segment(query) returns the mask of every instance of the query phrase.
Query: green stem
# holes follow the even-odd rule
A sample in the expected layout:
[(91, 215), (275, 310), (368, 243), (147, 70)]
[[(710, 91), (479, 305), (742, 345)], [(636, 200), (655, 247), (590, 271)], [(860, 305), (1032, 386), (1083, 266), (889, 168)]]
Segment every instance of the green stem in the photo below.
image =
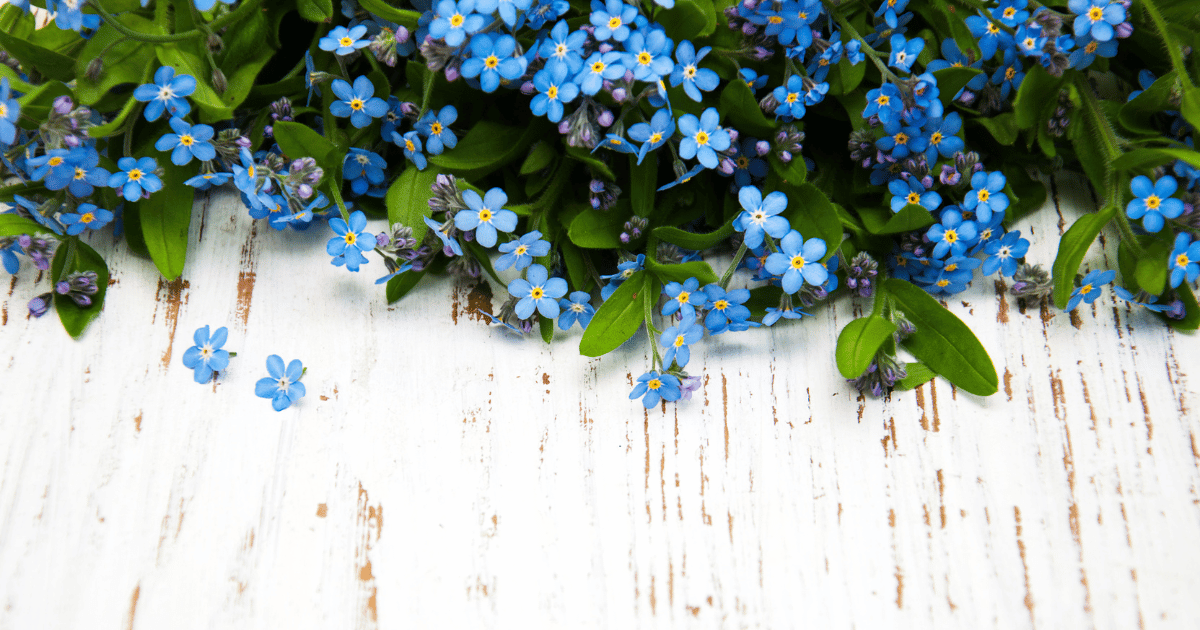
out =
[(749, 248), (744, 240), (735, 254), (733, 259), (720, 280), (720, 286), (723, 290), (727, 288), (732, 276), (741, 262)]
[(138, 32), (118, 21), (115, 16), (103, 8), (97, 0), (92, 0), (89, 4), (105, 22), (110, 25), (121, 34), (129, 38), (145, 42), (156, 43), (162, 43), (183, 41), (194, 38), (202, 34), (199, 30), (190, 30), (182, 33), (158, 35)]
[(67, 246), (67, 252), (64, 259), (64, 263), (60, 271), (59, 275), (55, 280), (56, 284), (64, 280), (69, 270), (73, 266), (77, 249), (78, 237), (71, 236), (66, 240)]
[(1193, 85), (1183, 60), (1180, 48), (1169, 35), (1166, 23), (1161, 13), (1152, 0), (1141, 0), (1142, 5), (1158, 32), (1164, 47), (1171, 61), (1172, 66), (1185, 89), (1190, 89)]
[(242, 4), (232, 11), (208, 23), (208, 26), (211, 30), (215, 31), (243, 18), (256, 10), (261, 0), (243, 0)]
[(435, 72), (427, 69), (423, 81), (422, 104), (419, 118), (424, 116), (424, 114), (428, 111), (430, 99), (432, 94), (433, 87), (436, 77)]
[(1136, 258), (1140, 259), (1145, 257), (1148, 253), (1141, 245), (1132, 230), (1128, 219), (1122, 210), (1118, 208), (1115, 214), (1117, 220), (1117, 224), (1123, 241), (1129, 245), (1133, 251)]
[[(658, 332), (653, 325), (653, 304), (657, 301), (647, 298), (643, 299), (645, 318), (645, 326), (646, 332), (652, 351), (652, 371), (662, 365), (662, 360), (657, 348), (658, 341), (656, 338)], [(647, 282), (643, 290), (649, 290), (654, 281)], [(664, 369), (670, 366), (662, 366)]]

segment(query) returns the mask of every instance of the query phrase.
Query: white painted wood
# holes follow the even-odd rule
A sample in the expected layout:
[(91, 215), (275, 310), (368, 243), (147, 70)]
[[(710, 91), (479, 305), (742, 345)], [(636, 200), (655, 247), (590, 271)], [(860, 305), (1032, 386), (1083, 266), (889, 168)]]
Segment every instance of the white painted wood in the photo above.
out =
[[(949, 304), (979, 335), (1003, 377), (1001, 393), (986, 400), (963, 394), (941, 380), (883, 400), (861, 399), (835, 374), (833, 339), (856, 307), (849, 301), (799, 324), (706, 340), (693, 360), (705, 383), (692, 401), (647, 412), (625, 397), (649, 361), (643, 338), (598, 361), (577, 356), (578, 329), (549, 347), (483, 326), (467, 289), (432, 281), (392, 308), (372, 281), (384, 272), (377, 258), (357, 275), (327, 264), (325, 229), (282, 234), (253, 223), (228, 195), (197, 203), (190, 258), (181, 281), (167, 283), (108, 236), (92, 237), (114, 272), (108, 305), (80, 342), (72, 342), (51, 319), (28, 320), (23, 304), (43, 287), (26, 268), (4, 291), (0, 332), (0, 629), (84, 628), (825, 628), (1190, 628), (1200, 616), (1200, 511), (1195, 339), (1169, 330), (1106, 293), (1073, 324), (1065, 313), (1020, 309), (989, 279)], [(1051, 263), (1059, 234), (1092, 199), (1080, 179), (1056, 179), (1054, 204), (1019, 226), (1034, 241), (1029, 260)], [(204, 324), (230, 326), (229, 348), (240, 354), (215, 385), (197, 386), (180, 360), (194, 330)], [(252, 391), (271, 353), (305, 361), (308, 398), (278, 414)], [(1114, 238), (1090, 254), (1084, 266), (1115, 267)]]

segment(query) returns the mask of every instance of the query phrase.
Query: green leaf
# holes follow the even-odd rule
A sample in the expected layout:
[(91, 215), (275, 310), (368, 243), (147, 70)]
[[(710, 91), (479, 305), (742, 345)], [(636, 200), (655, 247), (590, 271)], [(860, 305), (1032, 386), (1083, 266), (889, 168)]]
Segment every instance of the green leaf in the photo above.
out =
[(47, 77), (58, 81), (69, 82), (75, 78), (74, 61), (71, 57), (52, 51), (0, 30), (0, 48), (19, 61), (26, 67), (35, 69)]
[(232, 118), (233, 108), (224, 103), (214, 90), (210, 80), (212, 69), (199, 52), (195, 42), (186, 41), (182, 42), (160, 43), (155, 45), (156, 56), (163, 65), (175, 68), (177, 75), (192, 75), (196, 81), (196, 90), (187, 98), (198, 107), (200, 123), (220, 122)]
[(599, 357), (617, 348), (637, 332), (644, 320), (645, 301), (658, 296), (651, 295), (654, 283), (645, 271), (639, 271), (623, 282), (609, 298), (597, 309), (593, 318), (585, 330), (579, 346), (580, 353), (589, 357)]
[(665, 226), (653, 229), (652, 233), (658, 240), (676, 245), (685, 249), (699, 251), (709, 249), (730, 238), (735, 231), (733, 227), (733, 218), (731, 217), (723, 226), (712, 232), (702, 234), (690, 232), (671, 226)]
[(1175, 160), (1182, 160), (1196, 168), (1200, 168), (1200, 152), (1184, 148), (1142, 148), (1124, 153), (1111, 164), (1114, 171), (1127, 171), (1146, 172), (1158, 166), (1164, 166), (1173, 164)]
[(611, 182), (616, 180), (616, 176), (607, 164), (584, 149), (579, 147), (568, 146), (565, 153), (568, 157), (581, 162), (592, 168), (598, 176), (601, 176)]
[(894, 234), (912, 231), (929, 226), (936, 222), (932, 214), (923, 207), (916, 204), (908, 204), (898, 213), (891, 213), (890, 209), (885, 207), (867, 207), (859, 209), (859, 214), (867, 230), (873, 234)]
[(1171, 326), (1183, 330), (1196, 330), (1200, 325), (1200, 306), (1190, 286), (1186, 282), (1175, 289), (1178, 296), (1185, 306), (1185, 317), (1180, 320), (1171, 319), (1160, 314), (1167, 322)]
[(1168, 267), (1164, 262), (1165, 256), (1161, 259), (1156, 259), (1149, 257), (1139, 260), (1136, 266), (1135, 275), (1138, 287), (1152, 295), (1160, 295), (1165, 288), (1168, 275)]
[(182, 183), (196, 173), (194, 168), (182, 167), (165, 160), (160, 164), (164, 170), (162, 190), (137, 203), (142, 232), (149, 254), (162, 275), (168, 280), (174, 280), (181, 274), (185, 264), (195, 189)]
[(54, 294), (54, 305), (64, 329), (74, 338), (78, 339), (88, 324), (97, 317), (102, 309), (107, 290), (110, 273), (102, 257), (87, 244), (75, 239), (72, 245), (64, 244), (59, 247), (52, 263), (51, 278), (65, 277), (64, 268), (67, 263), (66, 258), (73, 246), (74, 254), (66, 273), (86, 271), (94, 271), (97, 275), (97, 293), (91, 297), (93, 302), (88, 307), (80, 307), (67, 296)]
[[(119, 112), (112, 120), (105, 124), (89, 128), (88, 135), (93, 138), (105, 138), (114, 135), (122, 130), (130, 115), (136, 110), (141, 103), (135, 99), (130, 95), (126, 102)], [(148, 82), (152, 76), (154, 67), (153, 64), (147, 64), (143, 71), (141, 82)]]
[(532, 123), (524, 129), (502, 125), (486, 121), (479, 121), (458, 143), (456, 147), (436, 156), (432, 155), (428, 156), (429, 163), (444, 170), (476, 181), (508, 163), (520, 157), (539, 132), (543, 130), (541, 125)]
[(303, 18), (312, 22), (324, 22), (333, 17), (333, 5), (331, 0), (297, 0), (296, 5), (298, 11)]
[(826, 243), (827, 253), (822, 262), (830, 258), (841, 244), (844, 231), (842, 223), (835, 208), (826, 195), (811, 183), (805, 183), (797, 187), (785, 186), (784, 190), (789, 198), (788, 209), (781, 214), (789, 221), (792, 228), (800, 232), (806, 239), (819, 238)]
[(784, 183), (795, 186), (799, 186), (805, 183), (807, 179), (807, 167), (802, 156), (796, 154), (790, 162), (785, 163), (780, 160), (775, 152), (771, 152), (767, 157), (767, 160), (773, 170), (781, 179)]
[(427, 272), (425, 270), (419, 271), (414, 271), (410, 270), (394, 277), (386, 283), (386, 297), (389, 304), (397, 302), (409, 293), (425, 276)]
[(1160, 113), (1171, 108), (1168, 104), (1177, 83), (1177, 76), (1173, 70), (1156, 79), (1153, 84), (1134, 98), (1121, 106), (1117, 117), (1120, 124), (1131, 132), (1155, 136), (1161, 136), (1160, 128), (1153, 119)]
[(923, 290), (905, 281), (892, 278), (884, 281), (882, 285), (893, 305), (902, 312), (916, 326), (916, 331), (901, 343), (917, 359), (964, 391), (981, 396), (991, 395), (998, 390), (998, 378), (994, 367), (985, 349), (969, 328), (953, 314), (941, 306), (938, 301)]
[(274, 124), (273, 130), (276, 141), (287, 157), (294, 160), (304, 157), (312, 157), (327, 171), (333, 166), (329, 162), (333, 155), (337, 150), (336, 145), (307, 126), (296, 122), (281, 121)]
[(566, 268), (571, 287), (575, 290), (587, 290), (590, 282), (585, 261), (581, 250), (567, 239), (560, 239), (557, 244), (561, 250), (563, 262)]
[(1041, 180), (1030, 177), (1023, 167), (1015, 165), (1005, 165), (1002, 170), (1006, 177), (1007, 185), (1011, 191), (1009, 195), (1011, 203), (1006, 211), (1005, 224), (1009, 226), (1013, 225), (1016, 221), (1034, 211), (1040, 209), (1047, 199), (1046, 187)]
[(554, 319), (543, 316), (539, 312), (539, 327), (541, 336), (544, 342), (548, 344), (552, 342), (554, 335)]
[(579, 247), (589, 249), (614, 249), (624, 247), (619, 238), (628, 215), (614, 210), (600, 211), (587, 208), (572, 220), (568, 232), (569, 239)]
[(550, 166), (557, 157), (557, 153), (551, 143), (538, 141), (533, 147), (522, 164), (519, 169), (519, 175), (524, 176), (530, 175), (543, 170)]
[(835, 355), (838, 368), (844, 378), (855, 379), (866, 371), (878, 350), (890, 339), (897, 329), (895, 324), (883, 317), (875, 315), (853, 320), (843, 328), (837, 339)]
[(778, 124), (768, 119), (763, 113), (750, 87), (739, 77), (729, 82), (720, 95), (720, 110), (727, 113), (733, 127), (737, 128), (741, 133), (773, 138)]
[(937, 374), (922, 363), (916, 362), (911, 362), (906, 364), (906, 377), (896, 382), (894, 389), (901, 391), (911, 390), (933, 379)]
[(14, 214), (0, 214), (0, 238), (20, 236), (24, 234), (33, 235), (40, 233), (49, 233), (48, 229), (42, 226), (32, 219), (21, 217)]
[(1039, 64), (1034, 64), (1026, 74), (1019, 87), (1013, 102), (1014, 114), (1013, 121), (1019, 129), (1028, 129), (1046, 121), (1049, 110), (1057, 105), (1059, 92), (1064, 79), (1053, 77)]
[(709, 263), (702, 261), (693, 261), (684, 263), (664, 265), (653, 261), (648, 257), (646, 261), (646, 269), (663, 284), (674, 282), (682, 283), (689, 279), (694, 277), (698, 279), (701, 287), (718, 282), (718, 278)]
[(693, 40), (711, 35), (715, 31), (716, 25), (716, 13), (712, 0), (677, 0), (674, 7), (669, 10), (669, 18), (663, 22), (668, 36), (677, 42), (684, 40)]
[(966, 67), (947, 67), (932, 73), (937, 81), (940, 99), (947, 108), (951, 105), (955, 96), (976, 76), (982, 73), (981, 69)]
[(843, 95), (853, 92), (860, 85), (864, 78), (868, 64), (864, 63), (852, 64), (844, 58), (835, 65), (836, 72), (831, 72), (829, 76), (830, 89), (829, 94), (836, 96)]
[[(140, 84), (148, 75), (147, 68), (155, 63), (153, 45), (127, 38), (105, 22), (84, 46), (75, 62), (74, 71), (78, 77), (75, 94), (81, 104), (93, 105), (114, 87), (124, 84)], [(136, 15), (124, 15), (122, 22), (140, 32), (150, 34), (161, 34), (161, 30), (156, 23)], [(91, 81), (86, 74), (87, 66), (96, 58), (102, 59), (103, 69), (98, 82)], [(99, 56), (104, 51), (103, 57)]]
[(1116, 206), (1109, 206), (1099, 212), (1082, 216), (1070, 227), (1060, 240), (1058, 251), (1052, 270), (1054, 285), (1053, 297), (1055, 306), (1061, 309), (1065, 307), (1074, 288), (1075, 277), (1084, 256), (1103, 228), (1113, 217), (1117, 209)]
[(383, 19), (406, 27), (411, 31), (415, 31), (421, 14), (415, 11), (399, 9), (391, 6), (383, 0), (360, 0), (359, 4), (368, 11)]
[(385, 198), (388, 212), (388, 219), (391, 224), (399, 223), (412, 229), (413, 237), (419, 244), (429, 229), (423, 220), (433, 214), (428, 202), (433, 196), (432, 187), (440, 171), (432, 168), (420, 171), (410, 166), (405, 169), (389, 188)]
[(988, 130), (994, 139), (1000, 144), (1006, 146), (1012, 145), (1016, 140), (1018, 136), (1018, 132), (1013, 113), (1009, 112), (988, 118), (974, 118), (970, 119), (976, 124)]
[(637, 164), (637, 156), (629, 155), (630, 171), (630, 194), (633, 214), (642, 217), (649, 217), (654, 212), (658, 170), (658, 158), (656, 152), (650, 152), (645, 158), (641, 165)]
[(1200, 88), (1193, 87), (1183, 93), (1181, 101), (1180, 112), (1184, 119), (1194, 128), (1200, 128)]

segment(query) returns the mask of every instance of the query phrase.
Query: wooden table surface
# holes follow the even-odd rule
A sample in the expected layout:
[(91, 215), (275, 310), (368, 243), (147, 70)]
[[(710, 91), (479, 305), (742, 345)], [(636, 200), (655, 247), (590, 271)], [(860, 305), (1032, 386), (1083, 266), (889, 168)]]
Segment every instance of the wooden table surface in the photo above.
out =
[[(957, 391), (943, 379), (884, 399), (861, 398), (839, 378), (832, 358), (836, 333), (861, 306), (847, 300), (802, 323), (705, 340), (691, 361), (704, 383), (692, 400), (647, 411), (626, 396), (649, 362), (644, 337), (599, 360), (577, 355), (578, 330), (559, 334), (552, 346), (487, 327), (472, 309), (492, 307), (486, 295), (438, 278), (390, 308), (373, 280), (384, 272), (377, 257), (357, 275), (328, 264), (328, 228), (284, 234), (252, 222), (230, 194), (197, 202), (189, 260), (181, 280), (163, 282), (149, 261), (132, 256), (108, 234), (91, 238), (114, 272), (105, 311), (78, 343), (50, 317), (29, 320), (24, 304), (49, 283), (26, 266), (2, 292), (0, 339), (0, 629), (439, 628), (1195, 628), (1200, 618), (1200, 424), (1195, 337), (1171, 331), (1110, 294), (1072, 316), (1052, 310), (1021, 309), (993, 277), (977, 283), (950, 303), (990, 351), (1002, 380), (1001, 392), (985, 400)], [(1080, 179), (1056, 177), (1048, 207), (1018, 226), (1033, 241), (1028, 260), (1050, 265), (1060, 232), (1093, 200)], [(196, 327), (229, 326), (228, 348), (239, 353), (216, 384), (198, 386), (180, 360)], [(252, 392), (270, 353), (305, 362), (308, 397), (280, 414)], [(1085, 268), (1115, 268), (1115, 238), (1090, 251)]]

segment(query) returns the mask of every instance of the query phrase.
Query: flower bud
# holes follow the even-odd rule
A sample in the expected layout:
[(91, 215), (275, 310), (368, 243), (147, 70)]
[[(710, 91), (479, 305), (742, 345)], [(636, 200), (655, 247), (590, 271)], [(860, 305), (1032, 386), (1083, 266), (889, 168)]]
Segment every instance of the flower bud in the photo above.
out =
[(218, 95), (224, 93), (228, 88), (227, 80), (223, 72), (219, 68), (215, 68), (212, 72), (212, 84), (215, 91)]
[(394, 37), (397, 44), (403, 44), (409, 41), (411, 37), (411, 33), (407, 28), (403, 26), (399, 26), (395, 32)]
[(757, 156), (761, 157), (766, 155), (770, 150), (770, 143), (766, 141), (758, 141), (755, 145), (755, 151)]
[(597, 121), (600, 126), (606, 128), (612, 125), (615, 120), (613, 113), (607, 109), (603, 109), (597, 117)]
[(98, 82), (102, 75), (104, 68), (103, 60), (99, 57), (97, 57), (89, 62), (84, 73), (87, 79), (93, 82)]

